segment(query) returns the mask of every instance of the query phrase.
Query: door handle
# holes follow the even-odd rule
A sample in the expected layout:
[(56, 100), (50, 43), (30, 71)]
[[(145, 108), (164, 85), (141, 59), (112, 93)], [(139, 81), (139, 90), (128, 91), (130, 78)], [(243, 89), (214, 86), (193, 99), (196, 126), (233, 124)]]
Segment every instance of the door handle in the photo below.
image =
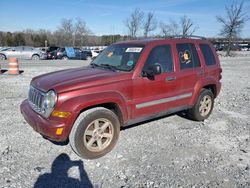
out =
[(205, 74), (205, 72), (203, 71), (201, 71), (199, 72), (198, 73), (199, 76), (204, 76)]
[(168, 81), (172, 81), (176, 80), (176, 77), (174, 76), (172, 77), (168, 77), (164, 80)]

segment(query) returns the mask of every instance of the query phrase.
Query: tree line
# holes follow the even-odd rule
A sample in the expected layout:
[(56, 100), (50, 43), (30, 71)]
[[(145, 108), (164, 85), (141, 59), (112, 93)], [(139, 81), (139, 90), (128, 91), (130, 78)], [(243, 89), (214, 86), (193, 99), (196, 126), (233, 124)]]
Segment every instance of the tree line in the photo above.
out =
[[(186, 15), (181, 16), (178, 21), (170, 20), (168, 22), (162, 21), (158, 21), (155, 16), (154, 12), (148, 12), (146, 13), (137, 8), (124, 20), (124, 26), (128, 31), (127, 35), (111, 35), (95, 36), (93, 32), (88, 28), (84, 20), (80, 18), (72, 19), (62, 19), (60, 24), (54, 32), (42, 29), (38, 30), (27, 29), (21, 32), (0, 32), (0, 46), (19, 46), (23, 45), (39, 47), (55, 45), (56, 46), (75, 46), (98, 45), (109, 45), (115, 42), (120, 41), (140, 38), (157, 37), (167, 37), (175, 35), (180, 35), (187, 36), (192, 35), (200, 28)], [(230, 47), (236, 38), (239, 38), (243, 27), (249, 19), (247, 13), (243, 11), (244, 1), (240, 2), (235, 1), (230, 5), (225, 7), (226, 14), (223, 16), (216, 16), (217, 21), (221, 24), (221, 28), (220, 35), (228, 40), (228, 44), (227, 55), (230, 51)], [(155, 35), (155, 31), (158, 29), (160, 33)]]

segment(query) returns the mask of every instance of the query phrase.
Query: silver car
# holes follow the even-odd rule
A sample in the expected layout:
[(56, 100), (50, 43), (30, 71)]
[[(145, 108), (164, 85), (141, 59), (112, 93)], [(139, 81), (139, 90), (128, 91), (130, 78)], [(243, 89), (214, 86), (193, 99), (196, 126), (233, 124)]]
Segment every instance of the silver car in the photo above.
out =
[(20, 59), (30, 59), (34, 60), (45, 59), (47, 58), (47, 54), (44, 52), (40, 50), (36, 49), (32, 47), (22, 46), (18, 46), (20, 47), (6, 48), (1, 50), (0, 53), (0, 60), (4, 60), (8, 58), (13, 57)]

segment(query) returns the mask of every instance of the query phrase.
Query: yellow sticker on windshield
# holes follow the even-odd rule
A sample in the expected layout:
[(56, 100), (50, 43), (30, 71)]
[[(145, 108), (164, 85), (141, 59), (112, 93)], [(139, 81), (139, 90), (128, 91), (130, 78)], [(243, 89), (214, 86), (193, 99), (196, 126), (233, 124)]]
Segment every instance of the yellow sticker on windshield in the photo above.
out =
[(108, 52), (107, 56), (110, 57), (112, 57), (113, 53), (114, 52)]

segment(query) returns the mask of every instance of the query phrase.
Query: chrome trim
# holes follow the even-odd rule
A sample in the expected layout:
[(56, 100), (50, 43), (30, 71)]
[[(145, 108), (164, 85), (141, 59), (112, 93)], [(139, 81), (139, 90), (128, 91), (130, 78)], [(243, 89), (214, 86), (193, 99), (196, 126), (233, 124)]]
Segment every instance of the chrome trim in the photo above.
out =
[(32, 86), (30, 86), (30, 88), (28, 98), (29, 103), (32, 109), (40, 114), (44, 113), (43, 112), (43, 110), (42, 103), (45, 96), (47, 94), (37, 89)]
[(188, 93), (172, 97), (166, 98), (161, 99), (148, 102), (142, 103), (136, 105), (136, 109), (140, 109), (142, 108), (151, 106), (164, 103), (171, 102), (173, 101), (182, 99), (191, 97), (192, 95), (191, 91), (190, 93)]

